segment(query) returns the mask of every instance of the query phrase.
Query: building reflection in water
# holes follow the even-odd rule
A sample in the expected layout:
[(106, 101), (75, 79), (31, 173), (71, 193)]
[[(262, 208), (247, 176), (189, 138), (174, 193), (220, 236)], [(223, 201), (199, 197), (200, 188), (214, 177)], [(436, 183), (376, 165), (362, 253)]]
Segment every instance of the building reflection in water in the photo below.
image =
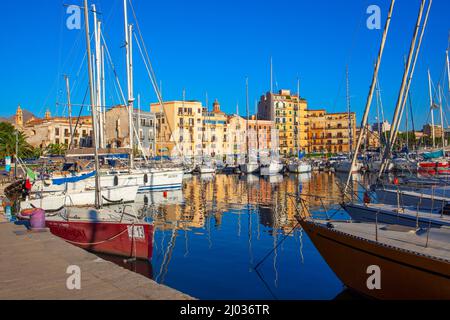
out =
[(338, 184), (342, 182), (335, 175), (329, 174), (301, 174), (303, 175), (277, 176), (262, 178), (253, 175), (240, 177), (236, 175), (221, 175), (206, 177), (193, 177), (184, 183), (183, 190), (153, 193), (142, 195), (136, 205), (148, 203), (146, 210), (151, 215), (158, 230), (167, 230), (206, 229), (210, 227), (208, 220), (212, 217), (212, 225), (219, 230), (222, 223), (223, 215), (228, 212), (232, 214), (247, 214), (247, 210), (259, 214), (259, 222), (262, 226), (277, 230), (288, 232), (297, 225), (295, 217), (301, 207), (294, 197), (301, 195), (305, 200), (309, 211), (318, 212), (336, 209), (342, 198), (341, 189)]
[[(292, 230), (298, 225), (295, 217), (301, 208), (296, 199), (300, 194), (305, 201), (308, 211), (317, 214), (328, 214), (340, 209), (339, 204), (342, 200), (341, 190), (342, 178), (326, 173), (312, 173), (299, 175), (277, 176), (262, 178), (255, 176), (220, 175), (214, 176), (194, 176), (185, 180), (182, 190), (166, 192), (156, 192), (140, 195), (134, 206), (136, 210), (152, 219), (155, 225), (154, 258), (154, 269), (150, 272), (141, 267), (141, 274), (151, 274), (156, 282), (165, 283), (173, 259), (188, 258), (194, 259), (201, 252), (208, 254), (219, 246), (225, 246), (215, 259), (220, 259), (220, 253), (246, 249), (248, 257), (248, 272), (256, 272), (273, 298), (277, 298), (272, 291), (278, 289), (281, 281), (279, 271), (286, 267), (282, 263), (280, 253), (284, 248), (279, 245), (285, 237), (292, 238), (290, 251), (293, 247), (298, 246), (293, 253), (298, 257), (297, 263), (302, 265), (312, 256), (303, 254), (303, 243), (305, 236), (301, 229)], [(269, 282), (254, 268), (271, 249), (273, 252), (264, 264), (266, 268), (270, 267), (273, 276)], [(214, 240), (221, 242), (214, 246)], [(357, 181), (353, 187), (358, 188)]]

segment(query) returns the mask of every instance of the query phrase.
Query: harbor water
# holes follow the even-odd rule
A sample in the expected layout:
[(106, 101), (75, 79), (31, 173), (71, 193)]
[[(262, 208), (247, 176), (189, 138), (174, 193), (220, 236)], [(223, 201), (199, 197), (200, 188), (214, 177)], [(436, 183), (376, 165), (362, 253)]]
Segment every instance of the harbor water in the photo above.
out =
[[(186, 177), (182, 190), (142, 194), (133, 208), (155, 224), (152, 262), (125, 263), (119, 258), (109, 257), (105, 258), (144, 275), (156, 281), (200, 299), (282, 299), (329, 300), (345, 295), (345, 288), (326, 263), (307, 236), (298, 226), (295, 217), (299, 210), (306, 210), (315, 215), (330, 216), (334, 219), (348, 219), (347, 215), (340, 209), (342, 181), (333, 174), (323, 173), (268, 177), (227, 175)], [(300, 193), (307, 202), (307, 208), (302, 209), (295, 197)]]

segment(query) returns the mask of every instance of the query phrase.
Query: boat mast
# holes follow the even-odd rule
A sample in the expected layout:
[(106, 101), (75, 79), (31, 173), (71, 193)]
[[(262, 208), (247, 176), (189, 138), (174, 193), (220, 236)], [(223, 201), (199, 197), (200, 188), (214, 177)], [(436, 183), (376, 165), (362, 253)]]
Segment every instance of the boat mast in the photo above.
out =
[(68, 112), (69, 124), (71, 139), (69, 146), (69, 150), (71, 149), (73, 142), (73, 135), (72, 116), (72, 111), (71, 98), (70, 87), (69, 78), (66, 74), (64, 77), (65, 77), (66, 86), (67, 96)]
[(99, 167), (98, 146), (96, 140), (97, 134), (96, 129), (97, 117), (97, 113), (95, 107), (95, 96), (94, 81), (91, 58), (91, 49), (90, 38), (89, 23), (88, 0), (84, 0), (85, 29), (86, 36), (87, 58), (89, 82), (90, 100), (92, 117), (93, 133), (92, 142), (94, 147), (95, 167), (96, 174), (95, 175), (95, 205), (96, 209), (100, 209), (102, 206), (101, 189), (99, 175)]
[[(94, 29), (95, 51), (95, 76), (96, 98), (96, 105), (97, 113), (102, 110), (102, 104), (101, 81), (102, 76), (101, 65), (101, 49), (100, 36), (101, 22), (97, 18), (97, 14), (96, 7), (93, 3), (92, 8), (94, 23)], [(99, 148), (103, 148), (103, 116), (99, 116), (97, 125), (98, 127), (98, 144)]]
[[(349, 81), (349, 69), (347, 64), (346, 71), (346, 88), (347, 86), (346, 93), (347, 106), (348, 118), (348, 123), (349, 143), (349, 154), (350, 158), (352, 157), (353, 149), (353, 142), (352, 129), (351, 108), (350, 86)], [(361, 130), (366, 130), (365, 126), (364, 128), (361, 128)]]
[(127, 2), (128, 0), (123, 0), (124, 8), (124, 22), (125, 42), (126, 54), (127, 76), (128, 102), (129, 137), (130, 159), (130, 163), (129, 161), (130, 169), (134, 167), (133, 129), (133, 110), (134, 106), (133, 88), (132, 59), (132, 26), (128, 24), (128, 17)]
[[(101, 47), (101, 78), (102, 86), (101, 90), (102, 94), (102, 106), (101, 111), (103, 127), (102, 129), (103, 141), (103, 147), (105, 148), (107, 143), (106, 132), (106, 89), (105, 68), (105, 47), (103, 44)], [(100, 30), (100, 40), (102, 35), (101, 32), (101, 28)]]
[(257, 159), (258, 165), (260, 162), (260, 147), (259, 132), (258, 115), (258, 103), (259, 102), (255, 101), (256, 116), (256, 133), (257, 151)]
[[(395, 3), (395, 0), (392, 0), (391, 3), (386, 23), (384, 30), (377, 61), (375, 65), (373, 77), (372, 82), (367, 100), (364, 114), (363, 119), (361, 124), (361, 128), (364, 128), (367, 124), (373, 97), (375, 89), (375, 85), (377, 81), (380, 66), (390, 25), (393, 11)], [(364, 133), (361, 129), (353, 156), (352, 163), (345, 188), (343, 193), (346, 194), (352, 178), (352, 168), (356, 165), (358, 153), (362, 143)]]
[(271, 56), (270, 61), (270, 94), (273, 94), (273, 59)]
[(377, 120), (378, 134), (380, 146), (380, 156), (381, 154), (383, 149), (382, 146), (382, 127), (384, 124), (385, 123), (381, 124), (380, 109), (380, 91), (378, 85), (378, 80), (376, 86), (377, 86), (376, 93), (377, 111)]
[(298, 106), (297, 115), (293, 118), (295, 118), (294, 122), (295, 134), (295, 139), (296, 155), (295, 157), (299, 158), (300, 147), (299, 144), (299, 134), (298, 130), (299, 126), (299, 122), (297, 116), (299, 116), (300, 112), (300, 80), (301, 79), (297, 78), (297, 86), (298, 104), (297, 108)]
[(137, 123), (137, 133), (140, 140), (141, 122), (141, 107), (140, 94), (138, 94), (138, 106)]
[[(185, 126), (184, 122), (183, 125), (180, 129), (180, 132), (183, 139), (183, 144), (180, 149), (179, 147), (180, 155), (181, 157), (185, 156), (183, 154), (184, 136), (184, 124)], [(183, 101), (182, 105), (183, 111), (183, 113), (185, 109), (186, 93), (185, 89), (183, 89), (182, 96)], [(161, 84), (160, 87), (161, 89)]]
[(235, 163), (238, 167), (240, 165), (241, 155), (241, 129), (239, 111), (239, 102), (237, 102), (236, 107), (236, 118), (238, 122), (238, 127), (236, 136), (235, 140), (238, 147), (234, 149), (236, 153), (234, 156), (235, 156)]
[(410, 50), (404, 72), (395, 111), (391, 129), (391, 135), (386, 149), (384, 155), (382, 164), (377, 178), (381, 178), (390, 161), (392, 152), (397, 139), (400, 126), (407, 100), (415, 69), (423, 37), (432, 3), (432, 0), (430, 0), (417, 47), (416, 48), (416, 43), (423, 16), (426, 1), (422, 0), (420, 7), (418, 16), (411, 43)]
[(430, 105), (431, 119), (432, 125), (431, 132), (432, 130), (432, 135), (433, 149), (436, 148), (435, 130), (434, 111), (434, 106), (432, 90), (432, 84), (430, 71), (428, 68), (428, 75), (429, 89)]
[(246, 137), (247, 155), (247, 163), (250, 163), (250, 156), (249, 137), (249, 85), (248, 76), (246, 79), (246, 110), (247, 114), (246, 127)]
[[(208, 127), (208, 122), (210, 121), (209, 106), (209, 100), (208, 93), (207, 91), (205, 96), (206, 102), (206, 117), (205, 128), (205, 132), (207, 132), (207, 138), (206, 145), (207, 143), (206, 154), (206, 155), (209, 159), (210, 153), (209, 155), (210, 149), (209, 147), (211, 142), (209, 140), (211, 137), (211, 132), (208, 132), (206, 130)], [(205, 164), (205, 162), (202, 163)], [(210, 127), (209, 128), (210, 130)]]
[(441, 133), (442, 145), (444, 157), (445, 157), (446, 152), (445, 147), (445, 134), (444, 121), (443, 108), (442, 93), (441, 89), (442, 89), (440, 84), (438, 85), (439, 101), (440, 109), (441, 127)]
[(449, 56), (449, 52), (450, 51), (446, 50), (446, 60), (447, 66), (448, 86), (448, 90), (450, 94), (450, 69)]

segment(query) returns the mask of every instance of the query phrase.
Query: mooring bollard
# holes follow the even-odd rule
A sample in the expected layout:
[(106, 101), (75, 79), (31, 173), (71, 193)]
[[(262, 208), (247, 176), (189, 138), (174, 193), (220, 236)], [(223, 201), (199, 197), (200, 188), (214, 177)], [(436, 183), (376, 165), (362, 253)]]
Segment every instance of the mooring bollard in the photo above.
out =
[(35, 208), (37, 209), (31, 209), (23, 210), (20, 215), (23, 219), (29, 220), (31, 230), (35, 231), (40, 230), (42, 230), (46, 228), (45, 217), (45, 211), (42, 209)]

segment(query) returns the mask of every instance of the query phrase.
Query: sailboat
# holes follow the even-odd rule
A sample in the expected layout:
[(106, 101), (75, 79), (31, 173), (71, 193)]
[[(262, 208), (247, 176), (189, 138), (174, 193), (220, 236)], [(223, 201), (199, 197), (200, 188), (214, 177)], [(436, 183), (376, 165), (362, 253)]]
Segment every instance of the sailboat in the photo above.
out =
[[(375, 223), (354, 223), (350, 221), (339, 222), (335, 221), (317, 221), (305, 215), (296, 218), (323, 257), (339, 278), (347, 287), (367, 296), (380, 299), (450, 299), (450, 251), (448, 247), (450, 236), (449, 230), (445, 228), (434, 229), (429, 227), (425, 229), (407, 227), (403, 225), (381, 225), (377, 223), (377, 216), (375, 213)], [(409, 89), (414, 72), (414, 68), (419, 52), (432, 1), (429, 2), (428, 9), (422, 29), (422, 33), (416, 50), (416, 44), (418, 32), (421, 25), (425, 4), (423, 0), (421, 5), (409, 54), (395, 111), (391, 137), (385, 152), (384, 161), (389, 160), (396, 137), (402, 108)], [(383, 35), (381, 45), (363, 118), (362, 129), (366, 126), (372, 100), (375, 83), (377, 77), (394, 8), (395, 0), (392, 0)], [(352, 163), (356, 162), (363, 136), (361, 132)], [(346, 194), (352, 180), (350, 173), (343, 193)], [(378, 176), (381, 178), (385, 167), (384, 162)], [(302, 199), (302, 208), (308, 212), (307, 207)], [(413, 66), (410, 73), (411, 63), (415, 51)]]
[[(206, 121), (210, 119), (209, 115), (208, 99), (208, 95), (206, 95), (206, 111), (205, 109), (206, 114), (206, 118), (207, 120), (203, 122), (202, 149), (202, 163), (199, 165), (198, 170), (201, 175), (213, 175), (216, 173), (216, 169), (211, 160), (211, 159), (206, 159), (205, 155), (203, 142), (205, 137), (204, 137), (206, 130)], [(208, 157), (209, 158), (209, 154)]]
[[(55, 213), (47, 212), (46, 225), (53, 234), (78, 247), (94, 252), (116, 255), (131, 258), (150, 260), (152, 255), (153, 224), (139, 221), (136, 215), (128, 213), (125, 208), (120, 212), (102, 207), (102, 200), (103, 190), (101, 186), (99, 171), (99, 165), (98, 146), (96, 138), (98, 134), (98, 115), (95, 106), (95, 98), (93, 82), (93, 73), (91, 60), (87, 58), (88, 65), (90, 101), (92, 117), (95, 166), (95, 208), (64, 208)], [(84, 0), (84, 9), (87, 52), (87, 56), (91, 56), (91, 50), (89, 24), (89, 13), (88, 0)], [(34, 211), (43, 209), (30, 209)], [(133, 190), (137, 191), (136, 185)]]
[(265, 164), (262, 164), (260, 170), (260, 175), (263, 176), (271, 176), (278, 175), (283, 171), (284, 167), (284, 166), (281, 162), (278, 157), (274, 155), (275, 151), (273, 151), (270, 158), (269, 163)]
[[(125, 170), (107, 170), (99, 169), (101, 183), (105, 187), (128, 187), (134, 185), (139, 187), (138, 192), (169, 190), (182, 188), (184, 172), (182, 168), (151, 165), (147, 163), (145, 166), (139, 168), (135, 166), (133, 151), (134, 147), (134, 136), (137, 135), (133, 122), (134, 104), (133, 53), (133, 27), (128, 24), (128, 16), (127, 1), (124, 0), (123, 6), (124, 10), (125, 41), (127, 68), (127, 82), (128, 94), (127, 101), (124, 101), (128, 108), (128, 124), (130, 145), (129, 164), (129, 168)], [(81, 172), (78, 174), (72, 174), (61, 177), (56, 177), (43, 181), (37, 181), (33, 187), (33, 191), (44, 193), (71, 190), (84, 191), (90, 188), (94, 185), (93, 172)], [(96, 109), (103, 109), (104, 114), (105, 103), (101, 98), (101, 86), (99, 76), (95, 82), (96, 86), (95, 93), (95, 105)], [(96, 56), (101, 54), (99, 49), (102, 37), (99, 24), (95, 23), (95, 28)], [(104, 115), (103, 113), (99, 118), (99, 122), (96, 126), (99, 133), (98, 143), (102, 144), (102, 119)], [(158, 88), (155, 88), (160, 103), (163, 105), (161, 95)], [(142, 148), (138, 137), (136, 144), (139, 148)], [(96, 22), (96, 12), (94, 9), (94, 22)], [(96, 59), (98, 66), (102, 64)], [(102, 72), (97, 71), (97, 76)], [(103, 97), (105, 89), (103, 87)]]
[[(52, 211), (60, 209), (64, 207), (71, 207), (90, 206), (95, 204), (96, 192), (95, 188), (89, 188), (85, 189), (78, 189), (74, 191), (59, 192), (50, 194), (46, 193), (33, 193), (24, 201), (20, 201), (20, 209), (22, 210), (36, 208), (40, 208), (48, 211)], [(106, 203), (111, 205), (121, 203), (131, 203), (135, 201), (138, 192), (139, 186), (135, 185), (129, 186), (105, 187), (101, 188), (101, 197)]]
[[(312, 172), (312, 166), (309, 162), (303, 161), (304, 154), (300, 152), (299, 148), (298, 129), (298, 124), (295, 128), (295, 144), (296, 148), (297, 158), (291, 161), (288, 165), (288, 170), (292, 173), (308, 173)], [(298, 102), (300, 105), (300, 81), (298, 80), (297, 90), (298, 96)]]
[[(352, 161), (353, 147), (353, 138), (351, 120), (351, 103), (350, 92), (349, 77), (348, 66), (346, 71), (347, 95), (347, 105), (348, 123), (349, 145), (349, 158), (335, 163), (334, 166), (335, 171), (339, 173), (349, 173), (353, 174), (361, 171), (363, 167), (362, 163), (358, 160), (354, 162)], [(365, 130), (365, 126), (361, 128), (361, 134)], [(356, 150), (356, 155), (358, 152)]]
[[(450, 300), (450, 252), (447, 247), (450, 236), (449, 230), (432, 229), (427, 232), (415, 232), (411, 229), (405, 228), (396, 228), (380, 225), (361, 223), (319, 221), (298, 217), (298, 221), (326, 262), (344, 284), (349, 288), (359, 293), (372, 298), (388, 300)], [(381, 272), (381, 285), (373, 275), (377, 272)]]
[(434, 109), (440, 109), (441, 127), (441, 131), (442, 149), (433, 152), (425, 153), (423, 155), (424, 160), (418, 163), (418, 169), (419, 173), (434, 174), (442, 175), (446, 174), (450, 174), (450, 162), (446, 160), (445, 138), (444, 119), (442, 97), (440, 84), (438, 87), (438, 98), (439, 102), (435, 104), (432, 87), (432, 83), (430, 70), (428, 70), (429, 89), (430, 101), (430, 107), (432, 126), (431, 131), (432, 129), (433, 148), (435, 148), (436, 144), (434, 116)]
[(252, 158), (250, 152), (249, 133), (250, 129), (249, 128), (249, 117), (250, 119), (249, 110), (249, 92), (248, 77), (246, 80), (246, 107), (247, 111), (246, 130), (246, 146), (247, 148), (246, 161), (245, 163), (240, 165), (240, 169), (242, 173), (247, 174), (253, 174), (258, 172), (260, 168), (260, 166), (258, 160), (253, 157)]

